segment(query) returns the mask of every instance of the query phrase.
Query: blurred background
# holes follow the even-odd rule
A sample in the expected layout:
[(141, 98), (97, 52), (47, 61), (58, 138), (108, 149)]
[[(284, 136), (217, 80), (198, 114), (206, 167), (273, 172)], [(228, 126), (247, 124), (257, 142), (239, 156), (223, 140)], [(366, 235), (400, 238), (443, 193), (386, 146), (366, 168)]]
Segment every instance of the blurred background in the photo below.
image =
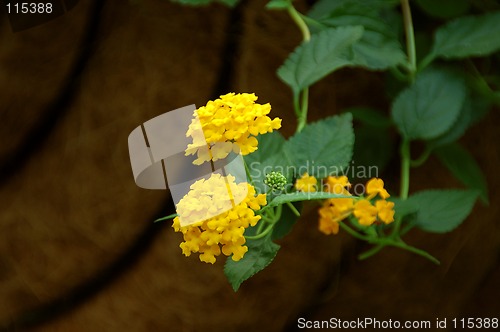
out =
[[(317, 212), (310, 208), (295, 226), (292, 233), (279, 243), (282, 247), (272, 265), (242, 285), (235, 294), (223, 274), (222, 258), (213, 266), (182, 255), (179, 246), (181, 235), (173, 232), (169, 222), (153, 224), (154, 219), (174, 212), (166, 191), (143, 190), (135, 185), (130, 167), (127, 143), (128, 134), (143, 122), (165, 112), (194, 103), (200, 106), (226, 92), (255, 92), (261, 103), (271, 102), (273, 115), (283, 118), (285, 136), (291, 135), (295, 127), (290, 91), (274, 73), (302, 38), (284, 11), (265, 11), (266, 0), (244, 1), (233, 9), (217, 4), (197, 8), (187, 7), (164, 0), (94, 0), (79, 2), (65, 14), (38, 26), (14, 32), (5, 14), (0, 19), (0, 331), (255, 331), (295, 331), (299, 316), (312, 320), (338, 318), (343, 320), (370, 317), (378, 319), (433, 321), (437, 318), (500, 317), (500, 253), (499, 192), (500, 184), (499, 113), (494, 109), (461, 139), (485, 172), (490, 192), (490, 206), (478, 202), (469, 218), (457, 230), (442, 236), (413, 231), (406, 238), (408, 243), (428, 251), (442, 261), (440, 266), (398, 249), (386, 249), (366, 261), (357, 261), (357, 255), (370, 247), (345, 235), (325, 236), (317, 231)], [(311, 119), (332, 115), (352, 106), (374, 106), (388, 113), (389, 100), (384, 89), (386, 81), (383, 74), (345, 68), (311, 88)], [(462, 187), (433, 157), (424, 166), (412, 172), (411, 191), (445, 187)], [(398, 189), (398, 160), (395, 148), (382, 175), (391, 191)], [(415, 8), (415, 24), (437, 24), (424, 13)], [(313, 2), (297, 1), (298, 8), (305, 12)], [(388, 147), (377, 147), (375, 156)]]

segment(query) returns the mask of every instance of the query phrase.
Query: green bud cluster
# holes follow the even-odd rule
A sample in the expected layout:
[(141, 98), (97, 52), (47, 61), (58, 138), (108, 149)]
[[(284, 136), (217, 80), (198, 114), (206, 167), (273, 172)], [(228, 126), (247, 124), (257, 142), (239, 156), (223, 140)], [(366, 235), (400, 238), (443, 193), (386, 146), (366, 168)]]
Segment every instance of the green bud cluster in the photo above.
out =
[(271, 173), (267, 174), (264, 180), (264, 183), (273, 190), (282, 190), (284, 189), (286, 184), (287, 184), (287, 180), (285, 176), (281, 173), (272, 171)]

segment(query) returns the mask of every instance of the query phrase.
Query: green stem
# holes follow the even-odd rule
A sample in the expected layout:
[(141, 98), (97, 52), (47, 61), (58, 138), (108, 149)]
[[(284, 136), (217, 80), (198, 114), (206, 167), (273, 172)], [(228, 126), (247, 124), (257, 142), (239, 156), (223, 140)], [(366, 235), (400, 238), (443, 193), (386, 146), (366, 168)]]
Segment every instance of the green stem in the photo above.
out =
[(425, 251), (408, 245), (403, 242), (400, 242), (397, 241), (389, 243), (389, 245), (403, 249), (404, 249), (413, 253), (421, 256), (428, 259), (429, 260), (438, 265), (440, 265), (440, 261)]
[[(297, 118), (297, 128), (296, 132), (299, 132), (303, 129), (307, 122), (308, 102), (308, 97), (309, 93), (308, 88), (304, 88), (299, 94), (294, 93), (294, 108)], [(287, 9), (290, 16), (300, 30), (302, 34), (304, 42), (308, 42), (311, 38), (311, 34), (309, 28), (305, 22), (306, 16), (301, 15), (294, 7), (291, 3)]]
[(408, 198), (410, 178), (410, 144), (409, 140), (405, 139), (404, 140), (401, 145), (401, 181), (400, 194), (400, 198), (404, 200)]
[(287, 205), (297, 217), (300, 217), (300, 213), (295, 207), (292, 203), (288, 202), (286, 202)]
[(418, 66), (418, 70), (421, 71), (431, 64), (434, 59), (435, 59), (435, 55), (433, 53), (429, 53), (423, 60), (421, 60)]
[(411, 11), (410, 7), (409, 0), (401, 0), (401, 3), (403, 15), (404, 25), (406, 37), (406, 45), (409, 62), (409, 67), (410, 77), (413, 82), (417, 68), (416, 61), (416, 52), (414, 32)]
[(357, 232), (343, 222), (339, 222), (339, 224), (341, 228), (352, 236), (360, 240), (367, 241), (372, 241), (373, 239), (367, 236), (365, 236)]
[(269, 225), (264, 231), (254, 236), (246, 236), (244, 237), (248, 240), (254, 240), (262, 238), (271, 232), (273, 228), (273, 225)]
[(363, 260), (368, 258), (379, 252), (379, 251), (385, 247), (385, 245), (383, 244), (377, 244), (379, 245), (375, 246), (369, 250), (359, 255), (358, 258), (359, 260)]
[(302, 104), (300, 110), (299, 116), (298, 117), (298, 121), (297, 132), (300, 132), (305, 126), (307, 122), (308, 104), (308, 100), (309, 90), (310, 89), (306, 88), (302, 91)]
[(302, 17), (293, 6), (291, 3), (287, 10), (290, 16), (296, 24), (301, 31), (303, 38), (304, 41), (309, 41), (311, 36), (310, 33), (309, 29)]
[(414, 160), (410, 160), (410, 166), (413, 167), (418, 167), (422, 165), (429, 157), (432, 151), (432, 149), (428, 147), (426, 147), (426, 148), (420, 157)]
[[(405, 138), (401, 144), (400, 152), (401, 154), (401, 177), (400, 198), (405, 201), (408, 197), (410, 178), (410, 142)], [(402, 217), (398, 217), (395, 221), (393, 230), (390, 237), (394, 239), (400, 237), (399, 233), (401, 226), (402, 221)]]

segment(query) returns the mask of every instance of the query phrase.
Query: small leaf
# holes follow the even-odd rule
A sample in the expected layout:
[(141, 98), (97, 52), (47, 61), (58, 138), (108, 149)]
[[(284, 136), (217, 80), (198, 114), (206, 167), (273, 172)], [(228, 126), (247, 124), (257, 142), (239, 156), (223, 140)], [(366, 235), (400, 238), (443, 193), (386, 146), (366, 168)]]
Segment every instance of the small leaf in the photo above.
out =
[(338, 116), (329, 117), (317, 122), (309, 124), (300, 132), (289, 139), (285, 146), (285, 151), (292, 165), (295, 165), (295, 177), (300, 176), (306, 172), (318, 178), (323, 178), (329, 175), (342, 173), (343, 169), (347, 167), (352, 158), (354, 142), (354, 134), (352, 126), (352, 116), (349, 112)]
[(437, 30), (434, 45), (431, 53), (434, 57), (455, 58), (464, 58), (474, 56), (486, 56), (500, 49), (500, 35), (498, 32), (498, 28), (500, 20), (500, 12), (493, 12), (479, 16), (468, 16), (455, 19)]
[(283, 194), (276, 197), (272, 201), (262, 208), (262, 210), (284, 204), (288, 202), (293, 202), (315, 200), (321, 200), (333, 198), (357, 198), (356, 196), (352, 196), (342, 195), (324, 192), (295, 192), (293, 193)]
[(460, 225), (467, 217), (473, 208), (477, 195), (477, 191), (469, 190), (429, 190), (416, 193), (407, 199), (418, 207), (418, 209), (415, 225), (425, 231), (436, 233), (443, 233), (451, 231)]
[[(272, 240), (278, 240), (282, 238), (287, 235), (295, 224), (299, 218), (295, 214), (290, 208), (287, 204), (284, 204), (282, 208), (282, 213), (280, 218), (275, 225), (272, 232)], [(292, 203), (298, 211), (301, 211), (302, 203), (300, 202)]]
[(470, 153), (458, 144), (457, 143), (437, 148), (434, 152), (440, 160), (451, 172), (454, 176), (470, 189), (475, 189), (479, 191), (480, 197), (484, 203), (488, 203), (488, 191), (486, 179), (477, 163)]
[(226, 261), (224, 268), (224, 272), (227, 278), (235, 292), (237, 291), (243, 282), (262, 270), (272, 262), (276, 255), (280, 247), (280, 246), (272, 242), (271, 238), (269, 235), (263, 238), (255, 240), (247, 240), (246, 245), (248, 247), (248, 251), (240, 261), (236, 262), (229, 257)]
[(159, 218), (154, 221), (154, 223), (170, 219), (172, 219), (178, 216), (178, 214), (176, 213), (163, 217)]
[(269, 9), (287, 9), (291, 5), (289, 0), (271, 0), (266, 4), (266, 8)]
[(405, 90), (401, 92), (395, 100), (392, 107), (392, 117), (402, 135), (406, 138), (411, 140), (416, 139), (432, 139), (442, 134), (451, 127), (458, 117), (464, 103), (466, 94), (466, 89), (465, 84), (461, 78), (448, 71), (432, 69), (422, 72), (417, 78), (414, 84)]
[(354, 56), (351, 47), (353, 43), (360, 39), (363, 33), (363, 28), (360, 26), (350, 26), (346, 27), (334, 28), (327, 29), (311, 37), (310, 41), (304, 42), (298, 47), (294, 51), (277, 71), (279, 77), (292, 88), (294, 94), (298, 94), (302, 89), (308, 87), (337, 69), (351, 64)]

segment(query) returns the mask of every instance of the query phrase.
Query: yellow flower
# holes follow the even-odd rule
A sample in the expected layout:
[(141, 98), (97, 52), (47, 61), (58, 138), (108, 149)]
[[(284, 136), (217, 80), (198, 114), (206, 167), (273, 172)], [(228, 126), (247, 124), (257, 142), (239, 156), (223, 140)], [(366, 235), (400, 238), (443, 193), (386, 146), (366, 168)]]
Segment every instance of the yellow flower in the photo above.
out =
[(386, 224), (388, 224), (394, 221), (394, 204), (393, 202), (389, 202), (385, 200), (379, 200), (375, 202), (375, 206), (378, 212), (378, 218)]
[(332, 234), (337, 234), (339, 230), (339, 224), (344, 218), (348, 217), (351, 211), (353, 204), (353, 199), (333, 199), (329, 199), (324, 202), (322, 207), (319, 210), (320, 219), (319, 220), (319, 230), (323, 233), (327, 235)]
[(373, 179), (369, 180), (366, 186), (366, 191), (368, 195), (367, 199), (371, 199), (375, 197), (377, 194), (383, 199), (390, 197), (389, 193), (384, 189), (384, 183), (382, 179), (375, 178), (371, 178)]
[(348, 193), (346, 189), (351, 187), (351, 185), (348, 180), (347, 176), (329, 176), (326, 178), (325, 185), (325, 191), (332, 193), (346, 195), (346, 191)]
[(210, 102), (195, 111), (194, 117), (185, 136), (192, 137), (192, 142), (185, 151), (186, 156), (196, 154), (197, 158), (193, 163), (198, 165), (210, 160), (214, 161), (225, 158), (232, 151), (246, 155), (258, 149), (258, 142), (255, 136), (271, 132), (281, 127), (281, 119), (277, 118), (271, 119), (268, 115), (271, 110), (270, 104), (259, 104), (255, 103), (258, 97), (253, 94), (244, 93), (238, 94), (230, 93)]
[(318, 227), (321, 232), (327, 235), (333, 234), (337, 234), (339, 230), (339, 216), (338, 211), (331, 206), (325, 205), (319, 211), (320, 218)]
[(376, 220), (377, 214), (377, 208), (371, 205), (370, 201), (366, 199), (362, 199), (357, 202), (354, 206), (354, 215), (358, 220), (359, 224), (365, 226), (369, 226), (373, 224)]
[[(320, 219), (319, 220), (319, 230), (326, 234), (337, 234), (339, 230), (339, 223), (344, 219), (352, 214), (357, 218), (360, 225), (368, 226), (381, 221), (388, 224), (394, 221), (394, 203), (384, 200), (377, 200), (374, 207), (370, 201), (377, 193), (382, 197), (388, 198), (390, 196), (383, 187), (383, 180), (375, 178), (367, 182), (367, 190), (368, 196), (360, 199), (356, 201), (355, 198), (332, 198), (324, 201), (323, 205), (319, 210)], [(346, 195), (351, 195), (347, 189), (351, 186), (346, 176), (335, 177), (329, 176), (325, 182), (325, 190), (332, 193)]]
[(183, 234), (184, 241), (179, 245), (184, 255), (189, 256), (193, 253), (200, 253), (199, 257), (201, 261), (213, 264), (221, 253), (227, 256), (231, 255), (234, 261), (240, 260), (248, 250), (245, 241), (244, 233), (246, 228), (256, 225), (261, 217), (254, 213), (267, 203), (265, 194), (257, 195), (254, 187), (247, 183), (235, 184), (235, 178), (230, 175), (226, 177), (213, 173), (209, 179), (202, 179), (197, 181), (190, 187), (190, 191), (181, 199), (177, 205), (178, 216), (173, 220), (173, 227), (175, 231)]
[(303, 174), (301, 178), (296, 180), (295, 187), (298, 191), (307, 192), (316, 192), (317, 179), (313, 176), (309, 176), (307, 172)]

